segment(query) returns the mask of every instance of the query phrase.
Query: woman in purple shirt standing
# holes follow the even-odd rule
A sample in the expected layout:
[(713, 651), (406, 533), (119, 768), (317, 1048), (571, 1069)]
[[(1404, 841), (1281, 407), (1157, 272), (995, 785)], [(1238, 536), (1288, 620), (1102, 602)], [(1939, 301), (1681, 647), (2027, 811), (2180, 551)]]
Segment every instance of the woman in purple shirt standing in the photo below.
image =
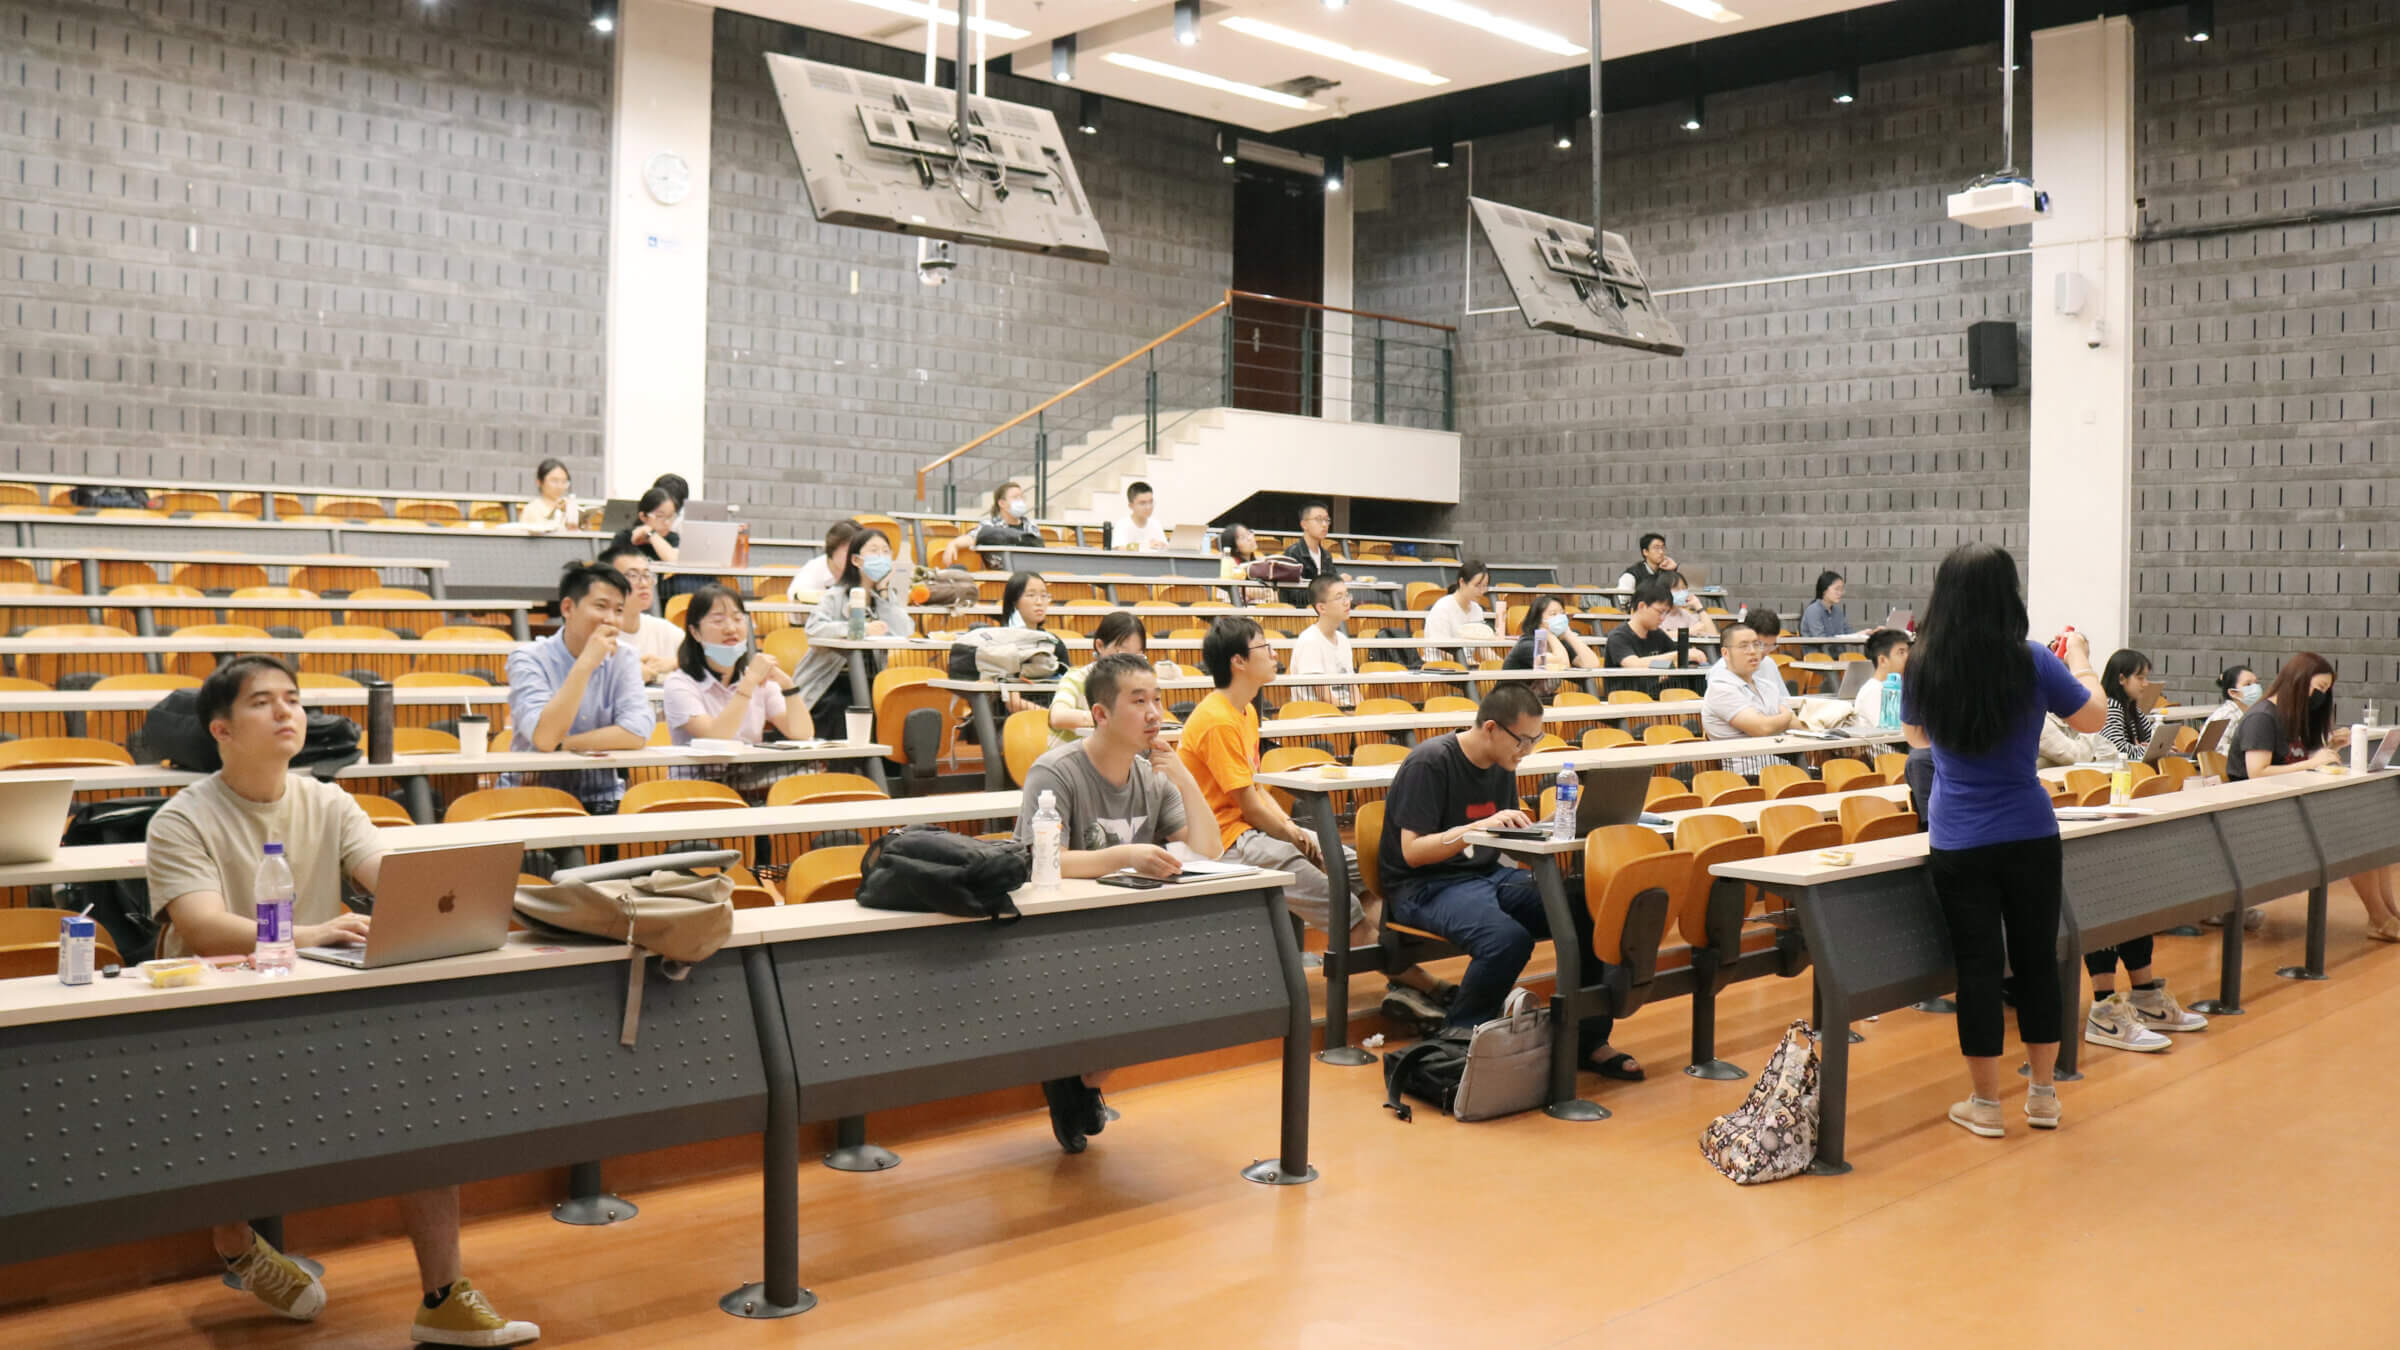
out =
[(1929, 876), (1950, 928), (1957, 970), (1958, 1035), (1972, 1081), (1971, 1096), (1950, 1108), (1949, 1119), (1981, 1137), (1998, 1138), (2006, 1134), (1999, 1102), (2004, 1022), (2001, 985), (2005, 971), (2015, 971), (2019, 1034), (2030, 1061), (2032, 1082), (2025, 1108), (2029, 1127), (2056, 1128), (2061, 1120), (2053, 1076), (2063, 1028), (2061, 973), (2055, 949), (2063, 888), (2060, 834), (2049, 796), (2037, 776), (2037, 747), (2045, 713), (2057, 714), (2079, 733), (2101, 731), (2108, 713), (2082, 634), (2070, 633), (2065, 663), (2028, 637), (2029, 621), (2013, 556), (1996, 546), (1978, 543), (1956, 548), (1940, 565), (1904, 686), (1904, 729), (1911, 746), (1931, 749), (1934, 772), (1927, 808), (1930, 833)]

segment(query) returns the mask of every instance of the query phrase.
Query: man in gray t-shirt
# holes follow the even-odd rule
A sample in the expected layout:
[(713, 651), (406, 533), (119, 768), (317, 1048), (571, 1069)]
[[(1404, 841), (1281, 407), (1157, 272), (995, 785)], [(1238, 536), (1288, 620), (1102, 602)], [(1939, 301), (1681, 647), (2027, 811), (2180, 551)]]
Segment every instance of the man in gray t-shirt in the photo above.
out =
[[(1061, 873), (1068, 878), (1098, 878), (1129, 869), (1142, 876), (1168, 878), (1182, 869), (1166, 844), (1181, 844), (1197, 857), (1215, 860), (1223, 850), (1221, 834), (1199, 786), (1161, 734), (1163, 712), (1155, 672), (1142, 654), (1122, 653), (1103, 658), (1091, 667), (1084, 685), (1094, 726), (1091, 737), (1044, 753), (1027, 772), (1016, 832), (1018, 842), (1028, 842), (1042, 792), (1049, 791), (1062, 820)], [(1067, 1153), (1079, 1153), (1104, 1124), (1099, 1071), (1043, 1082), (1056, 1139)]]

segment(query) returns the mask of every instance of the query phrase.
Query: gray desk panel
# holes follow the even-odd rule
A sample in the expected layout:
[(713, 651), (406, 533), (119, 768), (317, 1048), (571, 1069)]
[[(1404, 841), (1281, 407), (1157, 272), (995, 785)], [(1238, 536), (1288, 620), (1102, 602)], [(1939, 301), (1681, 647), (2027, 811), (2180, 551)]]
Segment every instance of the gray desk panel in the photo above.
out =
[(750, 1000), (739, 961), (728, 956), (700, 964), (683, 983), (650, 974), (637, 1047), (617, 1043), (627, 979), (622, 961), (37, 1025), (11, 1033), (0, 1055), (8, 1155), (0, 1164), (0, 1263), (232, 1220), (248, 1214), (286, 1212), (763, 1129), (766, 1097)]
[(1810, 952), (1823, 980), (1843, 993), (1854, 1016), (1884, 1011), (1948, 992), (1955, 979), (1949, 931), (1925, 869), (1918, 867), (1812, 887), (1799, 903)]
[(2194, 917), (2225, 913), (2233, 909), (2237, 891), (2209, 818), (2201, 816), (2090, 836), (2068, 842), (2062, 851), (2066, 901), (2085, 950), (2094, 950), (2171, 925), (2185, 912)]
[(2324, 873), (2298, 799), (2285, 799), (2223, 811), (2213, 815), (2231, 856), (2244, 906), (2253, 906), (2323, 884)]
[(2329, 880), (2345, 877), (2364, 870), (2400, 861), (2400, 775), (2393, 775), (2381, 783), (2313, 794), (2299, 799), (2316, 836)]
[(825, 1120), (1283, 1035), (1291, 1009), (1271, 925), (1287, 922), (1272, 890), (1029, 918), (1007, 927), (976, 924), (779, 944), (774, 949), (777, 978), (792, 1035), (804, 1120)]

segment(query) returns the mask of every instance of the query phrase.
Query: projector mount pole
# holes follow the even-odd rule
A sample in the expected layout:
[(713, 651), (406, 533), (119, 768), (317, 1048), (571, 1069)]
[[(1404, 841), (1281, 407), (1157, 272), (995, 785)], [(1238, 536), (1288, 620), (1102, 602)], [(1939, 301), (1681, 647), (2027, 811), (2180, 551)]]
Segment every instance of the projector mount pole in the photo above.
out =
[(1599, 256), (1602, 242), (1602, 166), (1603, 162), (1602, 131), (1602, 0), (1589, 0), (1590, 39), (1589, 84), (1589, 127), (1591, 170), (1592, 234), (1591, 245), (1595, 259)]

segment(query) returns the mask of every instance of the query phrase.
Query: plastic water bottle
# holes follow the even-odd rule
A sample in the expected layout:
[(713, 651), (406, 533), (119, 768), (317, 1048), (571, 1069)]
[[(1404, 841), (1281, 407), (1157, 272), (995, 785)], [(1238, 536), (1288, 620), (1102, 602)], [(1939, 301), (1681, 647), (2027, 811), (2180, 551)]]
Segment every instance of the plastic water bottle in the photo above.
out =
[(280, 843), (267, 843), (257, 877), (255, 898), (256, 941), (251, 964), (263, 976), (281, 976), (291, 973), (296, 962), (293, 924), (296, 884)]
[(2113, 756), (2110, 780), (2110, 802), (2112, 806), (2127, 805), (2132, 799), (2133, 784), (2128, 757), (2121, 750)]
[(1031, 881), (1035, 890), (1041, 892), (1055, 892), (1061, 884), (1062, 874), (1061, 840), (1063, 825), (1051, 790), (1040, 792), (1037, 811), (1033, 819)]
[(1551, 825), (1552, 839), (1561, 842), (1570, 842), (1577, 838), (1579, 778), (1570, 765), (1561, 769), (1555, 782), (1555, 805)]

